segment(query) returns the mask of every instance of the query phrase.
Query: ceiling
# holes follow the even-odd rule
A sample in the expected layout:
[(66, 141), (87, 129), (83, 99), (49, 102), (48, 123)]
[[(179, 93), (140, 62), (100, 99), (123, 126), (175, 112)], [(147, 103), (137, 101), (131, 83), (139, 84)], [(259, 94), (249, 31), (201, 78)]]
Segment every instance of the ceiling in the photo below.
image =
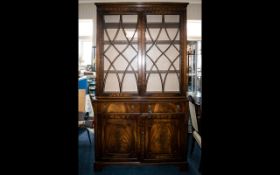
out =
[[(79, 0), (79, 3), (91, 3), (100, 2), (98, 3), (105, 2), (139, 2), (139, 0)], [(203, 0), (174, 0), (171, 2), (189, 2), (191, 4), (201, 4), (201, 1)], [(170, 2), (170, 0), (141, 0), (141, 2)]]

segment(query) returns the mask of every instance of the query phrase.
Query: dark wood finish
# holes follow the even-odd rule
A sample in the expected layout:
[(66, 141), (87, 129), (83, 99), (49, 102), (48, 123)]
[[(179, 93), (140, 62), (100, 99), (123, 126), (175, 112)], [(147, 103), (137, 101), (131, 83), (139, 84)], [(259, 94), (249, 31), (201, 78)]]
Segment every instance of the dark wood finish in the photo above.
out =
[(137, 148), (139, 147), (137, 143), (138, 136), (137, 132), (138, 122), (138, 114), (134, 115), (125, 113), (126, 114), (113, 114), (101, 115), (103, 119), (102, 128), (102, 136), (103, 134), (102, 143), (102, 160), (106, 161), (137, 161)]
[[(91, 99), (93, 104), (96, 124), (95, 131), (95, 170), (99, 170), (106, 165), (158, 165), (171, 164), (178, 165), (183, 171), (187, 166), (187, 142), (188, 111), (186, 93), (187, 83), (186, 72), (187, 74), (186, 43), (186, 7), (188, 3), (96, 3), (97, 9), (97, 35), (96, 58), (96, 99)], [(158, 48), (158, 44), (164, 44), (169, 47), (179, 45), (178, 54), (179, 67), (174, 66), (174, 59), (169, 58), (165, 51), (159, 50), (160, 54), (166, 56), (166, 61), (170, 64), (169, 68), (165, 70), (159, 69), (152, 69), (146, 70), (147, 51), (146, 44), (151, 44)], [(156, 38), (146, 41), (147, 28), (163, 28), (163, 30), (168, 30), (165, 28), (174, 28), (179, 30), (179, 40), (168, 36), (168, 40), (160, 40)], [(161, 79), (162, 87), (162, 91), (147, 92), (147, 77), (153, 74), (161, 74), (166, 73)], [(162, 15), (163, 20), (165, 15), (179, 15), (180, 22), (176, 23), (171, 22), (167, 23), (147, 23), (146, 18), (147, 15)], [(179, 91), (165, 91), (164, 87), (168, 73), (177, 75)], [(110, 92), (105, 90), (105, 84), (108, 73), (116, 75), (118, 83), (114, 86), (118, 87), (119, 91)], [(137, 84), (137, 91), (123, 91), (124, 76), (129, 75), (133, 75)], [(119, 23), (105, 22), (104, 15), (120, 15), (120, 19)], [(137, 23), (123, 21), (121, 15), (137, 15)], [(127, 66), (125, 69), (119, 69), (114, 64), (121, 55)], [(125, 29), (134, 30), (134, 34), (138, 38), (129, 40), (125, 33)], [(108, 48), (105, 47), (113, 47), (118, 54), (111, 57), (107, 55)], [(108, 37), (107, 29), (116, 29), (113, 39)], [(124, 32), (125, 40), (116, 40), (117, 32)], [(124, 52), (129, 46), (136, 55), (125, 55)], [(161, 56), (157, 56), (152, 64), (156, 67), (156, 65)], [(104, 64), (104, 60), (108, 61), (109, 68), (105, 71)], [(137, 61), (137, 69), (130, 66), (134, 60)], [(123, 50), (119, 49), (116, 45), (123, 45)], [(104, 34), (109, 39), (104, 41)], [(133, 47), (137, 44), (137, 48)]]
[[(127, 42), (125, 41), (114, 41), (110, 42), (108, 41), (104, 41), (104, 44), (112, 44), (110, 43), (115, 44), (119, 44), (117, 45), (125, 44), (126, 46)], [(171, 42), (168, 40), (161, 40), (156, 42), (159, 44), (168, 44)], [(180, 41), (178, 40), (174, 40), (174, 42), (172, 43), (176, 44), (180, 44)], [(145, 42), (147, 43), (145, 44), (151, 44), (154, 42), (149, 40)], [(138, 41), (131, 41), (131, 44), (138, 44)], [(89, 74), (92, 75), (92, 74), (93, 73)]]
[[(151, 28), (163, 28), (161, 27), (170, 28), (177, 28), (179, 27), (178, 23), (165, 23), (164, 25), (161, 23), (150, 23), (146, 25), (148, 26), (146, 27)], [(119, 23), (106, 23), (105, 26), (107, 28), (117, 28), (119, 27), (118, 24)], [(134, 29), (135, 28), (135, 24), (133, 23), (123, 23), (123, 27), (126, 28), (130, 28)]]
[(157, 160), (165, 161), (173, 161), (184, 160), (184, 154), (182, 146), (183, 146), (182, 142), (183, 138), (180, 137), (182, 133), (184, 133), (182, 122), (184, 117), (184, 113), (180, 114), (147, 114), (144, 119), (145, 123), (145, 150), (144, 161), (159, 161)]

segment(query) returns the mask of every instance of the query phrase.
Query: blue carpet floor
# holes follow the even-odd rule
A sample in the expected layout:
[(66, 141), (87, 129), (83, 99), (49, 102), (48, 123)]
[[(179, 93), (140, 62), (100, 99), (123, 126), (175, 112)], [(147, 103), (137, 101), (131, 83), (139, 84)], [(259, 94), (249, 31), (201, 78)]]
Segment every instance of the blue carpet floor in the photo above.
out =
[[(198, 171), (198, 167), (199, 165), (201, 152), (197, 144), (195, 147), (193, 155), (188, 154), (189, 156), (188, 157), (189, 167), (187, 171), (180, 171), (178, 167), (172, 165), (162, 166), (110, 166), (106, 166), (99, 172), (94, 172), (93, 170), (94, 154), (93, 146), (89, 143), (88, 137), (86, 132), (84, 132), (79, 135), (79, 175), (201, 175)], [(91, 133), (91, 138), (93, 144), (93, 139), (94, 135), (95, 134)], [(189, 144), (191, 143), (192, 139), (191, 135), (187, 138), (190, 139)]]

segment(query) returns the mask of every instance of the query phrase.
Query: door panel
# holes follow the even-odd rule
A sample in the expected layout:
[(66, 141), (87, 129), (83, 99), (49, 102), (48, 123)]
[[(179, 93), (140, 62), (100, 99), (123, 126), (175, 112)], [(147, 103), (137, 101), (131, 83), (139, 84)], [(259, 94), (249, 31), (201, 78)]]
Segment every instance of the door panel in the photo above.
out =
[(180, 35), (180, 20), (179, 15), (146, 15), (145, 18), (145, 57), (145, 64), (146, 92), (159, 92), (164, 93), (168, 92), (179, 93), (180, 91), (180, 69), (181, 64)]
[(104, 15), (102, 22), (104, 26), (103, 31), (104, 46), (103, 51), (103, 65), (104, 76), (103, 78), (104, 86), (102, 91), (105, 93), (138, 93), (138, 88), (137, 84), (138, 80), (138, 54), (139, 50), (138, 45), (138, 25), (139, 21), (138, 19), (138, 15)]
[(129, 158), (130, 162), (132, 158), (136, 160), (137, 156), (137, 150), (138, 146), (137, 137), (137, 116), (139, 115), (115, 114), (110, 114), (108, 115), (104, 115), (103, 124), (103, 128), (102, 126), (103, 132), (102, 142), (103, 148), (103, 159), (109, 159), (114, 162), (114, 159), (119, 160), (127, 161)]
[(183, 121), (184, 114), (147, 114), (145, 121), (145, 150), (144, 159), (157, 160), (163, 159), (166, 160), (173, 160), (182, 159), (182, 145), (183, 147), (182, 138), (183, 134), (181, 129)]

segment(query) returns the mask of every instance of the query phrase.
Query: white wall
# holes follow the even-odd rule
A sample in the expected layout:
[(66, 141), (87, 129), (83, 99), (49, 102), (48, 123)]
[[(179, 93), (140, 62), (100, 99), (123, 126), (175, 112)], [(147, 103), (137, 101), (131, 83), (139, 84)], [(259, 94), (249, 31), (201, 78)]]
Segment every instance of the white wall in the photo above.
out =
[(187, 7), (187, 20), (201, 20), (202, 18), (202, 13), (201, 8), (202, 8), (201, 4), (189, 4)]
[(79, 19), (94, 19), (95, 21), (96, 17), (96, 5), (95, 7), (94, 3), (80, 3), (79, 6)]

